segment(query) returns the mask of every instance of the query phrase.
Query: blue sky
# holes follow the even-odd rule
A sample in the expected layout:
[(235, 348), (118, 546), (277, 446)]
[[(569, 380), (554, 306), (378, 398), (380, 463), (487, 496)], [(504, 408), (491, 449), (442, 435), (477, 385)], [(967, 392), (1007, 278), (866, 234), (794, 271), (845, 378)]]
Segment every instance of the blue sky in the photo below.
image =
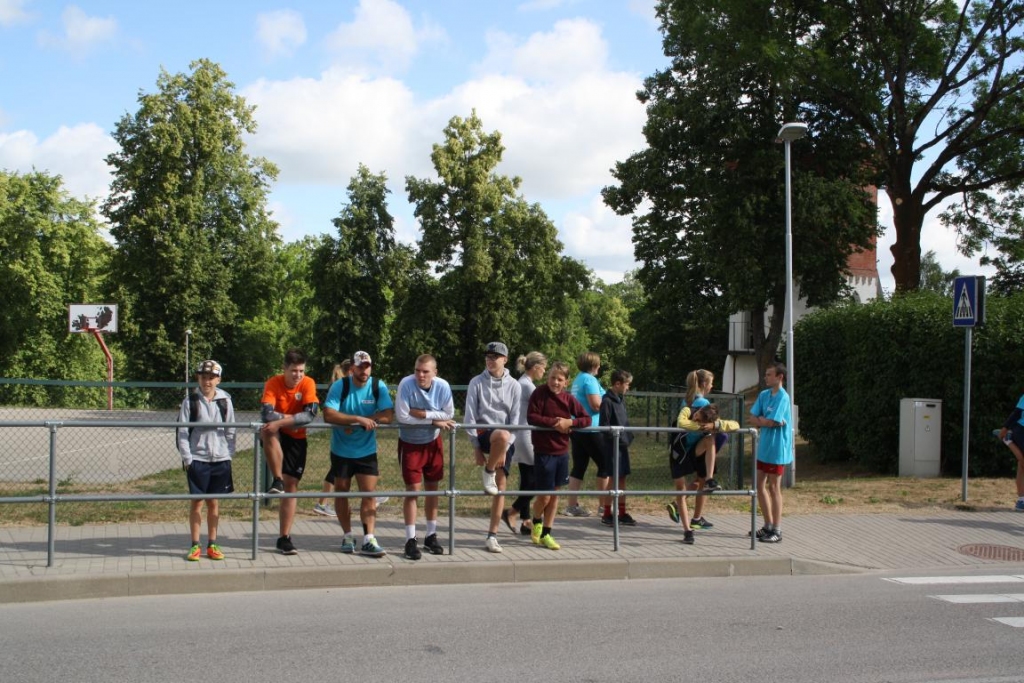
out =
[[(62, 175), (71, 194), (100, 199), (107, 193), (110, 172), (102, 159), (116, 148), (109, 134), (121, 116), (136, 111), (139, 91), (153, 92), (160, 69), (184, 73), (193, 59), (208, 58), (218, 63), (255, 110), (259, 131), (248, 141), (250, 153), (268, 158), (281, 169), (269, 203), (286, 241), (334, 230), (330, 223), (346, 199), (345, 188), (360, 162), (389, 177), (391, 207), (400, 240), (412, 243), (419, 235), (404, 190), (405, 176), (432, 177), (429, 153), (451, 116), (467, 116), (475, 108), (486, 129), (501, 131), (506, 150), (500, 172), (521, 177), (524, 198), (541, 204), (557, 226), (567, 253), (585, 262), (600, 278), (613, 283), (634, 266), (628, 220), (613, 215), (600, 200), (599, 189), (612, 181), (609, 168), (643, 146), (644, 109), (633, 97), (644, 77), (666, 66), (651, 0), (259, 0), (178, 0), (174, 2), (0, 0), (0, 168), (19, 171), (43, 170)], [(926, 227), (923, 249), (935, 249), (944, 268), (979, 274), (977, 266), (955, 254), (952, 235), (937, 226), (933, 216)], [(891, 290), (891, 229), (879, 244), (879, 268), (883, 286)], [(879, 221), (891, 225), (891, 210), (882, 196)]]

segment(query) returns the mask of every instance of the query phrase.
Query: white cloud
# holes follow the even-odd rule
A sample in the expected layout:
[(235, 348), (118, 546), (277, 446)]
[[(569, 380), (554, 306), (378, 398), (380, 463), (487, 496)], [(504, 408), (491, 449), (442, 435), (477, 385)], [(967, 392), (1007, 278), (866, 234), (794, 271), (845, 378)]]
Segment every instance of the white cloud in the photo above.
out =
[(549, 10), (571, 5), (578, 4), (581, 0), (529, 0), (517, 6), (517, 10), (522, 12), (543, 11)]
[(409, 65), (423, 43), (446, 40), (444, 30), (433, 22), (424, 21), (420, 26), (416, 26), (406, 9), (392, 0), (360, 0), (353, 22), (340, 24), (326, 39), (327, 48), (337, 60), (337, 64), (365, 72), (390, 74), (402, 71)]
[(39, 33), (39, 41), (42, 45), (62, 49), (67, 51), (77, 58), (82, 58), (97, 46), (113, 40), (117, 33), (117, 21), (112, 17), (101, 18), (88, 16), (85, 12), (76, 6), (68, 5), (61, 14), (64, 33), (58, 37), (46, 31)]
[(488, 53), (477, 69), (479, 73), (513, 74), (527, 79), (546, 82), (558, 82), (571, 81), (582, 74), (603, 70), (607, 61), (608, 47), (597, 24), (584, 18), (558, 21), (552, 31), (535, 33), (521, 43), (515, 37), (503, 32), (492, 31), (487, 34)]
[(9, 26), (20, 22), (27, 21), (31, 16), (22, 8), (26, 4), (26, 0), (0, 0), (0, 26)]
[(8, 134), (0, 134), (0, 168), (26, 173), (36, 170), (62, 176), (65, 189), (76, 198), (103, 199), (109, 193), (110, 170), (104, 160), (106, 156), (117, 149), (115, 141), (97, 125), (89, 123), (70, 127), (62, 126), (52, 135), (41, 141), (32, 132), (23, 130)]
[(305, 43), (307, 36), (305, 24), (302, 15), (292, 10), (279, 10), (258, 14), (257, 19), (257, 29), (256, 38), (258, 42), (267, 52), (269, 57), (290, 56), (295, 49)]
[(636, 268), (633, 251), (631, 218), (619, 216), (606, 206), (600, 196), (596, 195), (580, 210), (569, 210), (559, 223), (559, 234), (568, 254), (587, 263), (601, 279), (608, 283), (619, 282), (626, 271)]

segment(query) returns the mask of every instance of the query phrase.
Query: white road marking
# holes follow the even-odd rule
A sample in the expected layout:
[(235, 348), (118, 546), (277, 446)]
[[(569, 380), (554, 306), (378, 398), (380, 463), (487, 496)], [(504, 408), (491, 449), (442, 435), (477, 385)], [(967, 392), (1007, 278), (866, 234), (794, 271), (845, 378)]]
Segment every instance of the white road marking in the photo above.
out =
[(891, 582), (909, 585), (957, 584), (980, 584), (1003, 583), (1019, 583), (1024, 582), (1024, 575), (981, 575), (977, 576), (952, 576), (930, 577), (911, 577), (889, 578), (883, 579)]
[(1000, 618), (994, 618), (991, 620), (1013, 627), (1024, 628), (1024, 617), (1004, 617)]
[(970, 604), (1001, 603), (1024, 602), (1024, 594), (977, 594), (975, 595), (932, 595), (928, 597), (955, 604)]

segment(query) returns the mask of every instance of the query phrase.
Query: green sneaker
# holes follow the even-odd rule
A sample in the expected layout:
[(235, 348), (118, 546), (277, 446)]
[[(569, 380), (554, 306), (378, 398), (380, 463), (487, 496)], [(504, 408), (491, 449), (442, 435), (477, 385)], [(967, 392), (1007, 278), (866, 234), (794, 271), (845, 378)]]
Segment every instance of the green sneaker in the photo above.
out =
[(561, 547), (553, 537), (549, 533), (540, 539), (542, 545), (547, 548), (553, 550), (559, 550)]
[(534, 545), (542, 545), (541, 534), (543, 530), (543, 525), (535, 523), (531, 532), (531, 539)]
[(187, 561), (196, 562), (200, 560), (201, 554), (201, 548), (199, 544), (193, 544), (190, 549), (190, 550), (186, 556)]
[(671, 520), (674, 524), (679, 524), (681, 520), (679, 513), (678, 506), (673, 502), (671, 502), (666, 505), (666, 509)]

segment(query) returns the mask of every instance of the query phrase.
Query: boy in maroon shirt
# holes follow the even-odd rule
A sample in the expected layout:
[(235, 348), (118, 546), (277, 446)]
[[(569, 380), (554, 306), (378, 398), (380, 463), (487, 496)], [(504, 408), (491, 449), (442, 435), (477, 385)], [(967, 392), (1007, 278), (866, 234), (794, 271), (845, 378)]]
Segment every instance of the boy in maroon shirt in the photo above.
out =
[[(588, 412), (573, 395), (565, 390), (568, 383), (569, 369), (564, 362), (555, 362), (550, 367), (546, 385), (539, 387), (530, 398), (527, 419), (530, 425), (552, 428), (556, 431), (533, 431), (531, 435), (535, 454), (535, 486), (538, 491), (556, 490), (568, 484), (569, 475), (568, 458), (570, 440), (569, 435), (572, 429), (582, 429), (591, 426), (591, 418)], [(531, 535), (533, 543), (557, 551), (561, 547), (550, 534), (557, 510), (558, 495), (536, 495), (533, 505), (533, 528)]]

